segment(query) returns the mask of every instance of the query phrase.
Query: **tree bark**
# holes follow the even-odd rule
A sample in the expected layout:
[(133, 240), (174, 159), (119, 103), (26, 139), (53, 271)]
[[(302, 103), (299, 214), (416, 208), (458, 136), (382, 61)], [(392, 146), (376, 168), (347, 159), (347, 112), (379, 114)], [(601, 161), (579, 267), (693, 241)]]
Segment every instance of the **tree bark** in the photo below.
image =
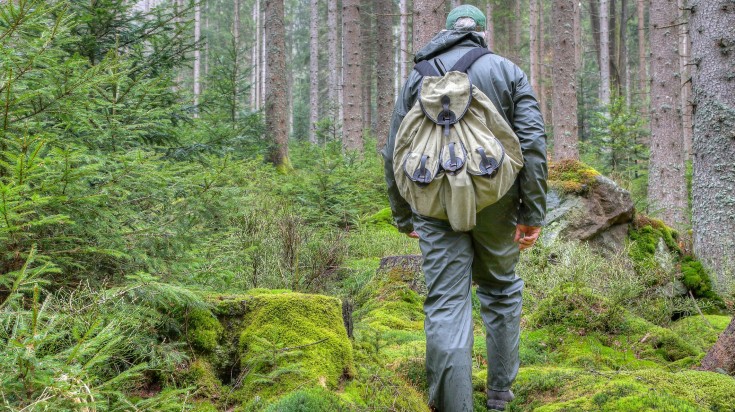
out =
[(400, 88), (406, 80), (408, 73), (407, 69), (410, 56), (409, 58), (408, 31), (408, 19), (409, 15), (408, 0), (400, 0), (400, 20), (399, 29), (400, 33), (399, 50), (400, 77), (399, 80)]
[(489, 50), (494, 51), (495, 47), (495, 29), (493, 21), (493, 6), (492, 1), (488, 1), (486, 7), (486, 19), (487, 23), (486, 34), (486, 41), (488, 45)]
[(609, 2), (608, 16), (609, 22), (608, 27), (609, 55), (611, 86), (612, 90), (615, 90), (616, 94), (619, 94), (620, 90), (620, 78), (618, 64), (619, 51), (617, 41), (617, 32), (618, 28), (617, 23), (617, 0), (608, 0)]
[(373, 80), (372, 77), (374, 60), (373, 56), (374, 50), (373, 23), (373, 16), (371, 4), (372, 1), (362, 0), (360, 11), (360, 25), (361, 29), (360, 38), (362, 65), (362, 73), (363, 77), (361, 83), (362, 87), (363, 105), (362, 103), (363, 113), (362, 118), (364, 131), (372, 129), (372, 112), (373, 108), (372, 101)]
[(376, 103), (377, 107), (377, 121), (376, 125), (377, 145), (378, 149), (382, 149), (386, 142), (388, 136), (392, 114), (392, 109), (394, 102), (394, 71), (389, 63), (392, 59), (392, 49), (387, 45), (393, 45), (393, 16), (394, 8), (392, 0), (376, 0), (376, 20), (377, 27), (376, 34), (378, 47), (376, 59), (377, 95)]
[(573, 25), (574, 0), (554, 0), (552, 10), (554, 47), (553, 52), (553, 109), (552, 113), (554, 130), (554, 160), (579, 159), (578, 142), (577, 103), (576, 87), (577, 85), (575, 65), (569, 62), (574, 62), (575, 54), (575, 37)]
[(676, 24), (678, 19), (677, 0), (650, 0), (650, 39), (652, 55), (651, 64), (651, 139), (648, 188), (648, 193), (653, 212), (658, 214), (668, 225), (682, 230), (686, 222), (687, 199), (683, 150), (680, 90), (678, 31)]
[(310, 114), (309, 141), (315, 145), (317, 142), (317, 125), (319, 118), (319, 0), (310, 0)]
[(445, 5), (444, 0), (414, 0), (413, 15), (413, 47), (414, 53), (419, 50), (429, 42), (439, 31), (443, 29), (446, 17), (445, 14)]
[(620, 89), (622, 93), (625, 97), (626, 105), (630, 106), (629, 79), (628, 59), (627, 36), (628, 8), (628, 4), (627, 0), (621, 0), (621, 13), (619, 39), (618, 67), (619, 71)]
[(638, 24), (638, 83), (641, 102), (645, 102), (647, 94), (648, 74), (646, 52), (646, 45), (645, 41), (647, 37), (645, 34), (645, 0), (637, 0), (636, 4)]
[(687, 0), (678, 0), (679, 16), (681, 25), (679, 27), (680, 55), (681, 91), (682, 120), (683, 132), (683, 145), (685, 160), (690, 160), (692, 145), (693, 134), (692, 123), (691, 84), (691, 75), (689, 67), (689, 56), (690, 52), (689, 39), (689, 28), (687, 24), (689, 17), (687, 9)]
[(338, 36), (337, 0), (328, 0), (327, 36), (328, 70), (329, 70), (328, 89), (328, 95), (330, 112), (333, 123), (337, 124), (337, 113), (336, 106), (338, 102), (339, 73), (338, 68), (339, 41)]
[(590, 22), (592, 29), (592, 35), (596, 54), (595, 54), (598, 65), (600, 67), (601, 50), (600, 41), (601, 40), (600, 33), (600, 27), (599, 0), (589, 0), (590, 18)]
[(194, 39), (196, 46), (194, 50), (193, 82), (194, 108), (194, 118), (198, 117), (198, 108), (201, 89), (201, 68), (202, 64), (200, 44), (201, 36), (201, 3), (197, 0), (194, 4)]
[(361, 85), (362, 73), (362, 64), (360, 34), (360, 0), (343, 0), (343, 47), (344, 79), (343, 83), (344, 93), (343, 146), (346, 150), (362, 153), (363, 148), (363, 132), (362, 111), (364, 102)]
[(510, 39), (509, 47), (510, 51), (508, 54), (510, 59), (516, 64), (520, 66), (521, 64), (521, 22), (524, 20), (521, 12), (521, 4), (522, 0), (514, 0), (513, 3), (512, 16), (509, 22), (509, 41)]
[(531, 87), (535, 93), (539, 93), (540, 59), (538, 42), (539, 38), (538, 28), (539, 6), (538, 0), (529, 0), (529, 44), (530, 50), (529, 54), (530, 66), (530, 73)]
[(259, 81), (260, 48), (259, 46), (260, 42), (259, 1), (255, 0), (253, 7), (253, 11), (252, 16), (254, 24), (254, 40), (251, 52), (251, 86), (251, 108), (254, 110), (259, 110), (260, 106), (259, 97)]
[(265, 17), (264, 21), (265, 35), (265, 41), (268, 45), (266, 58), (267, 64), (266, 88), (265, 101), (266, 129), (271, 139), (269, 158), (274, 165), (280, 168), (291, 168), (288, 156), (288, 89), (285, 59), (286, 54), (284, 20), (284, 0), (265, 0)]
[(575, 47), (575, 66), (578, 74), (582, 67), (582, 35), (581, 12), (581, 3), (578, 1), (574, 1), (574, 25)]
[(692, 75), (694, 110), (693, 172), (692, 191), (692, 213), (695, 254), (706, 264), (712, 268), (717, 276), (720, 287), (724, 286), (726, 280), (731, 281), (735, 270), (735, 260), (732, 255), (735, 248), (735, 204), (733, 193), (735, 182), (735, 79), (733, 75), (733, 62), (735, 58), (735, 31), (735, 6), (732, 2), (705, 0), (690, 0), (691, 13), (690, 20), (691, 53), (693, 62)]
[(609, 7), (608, 0), (600, 0), (599, 21), (600, 33), (599, 31), (600, 43), (600, 82), (599, 99), (602, 105), (606, 107), (610, 105), (610, 57), (609, 40), (610, 36), (608, 15)]
[(699, 370), (714, 372), (722, 371), (730, 375), (735, 374), (735, 318), (733, 318), (727, 328), (719, 337), (714, 346), (710, 349), (702, 360)]

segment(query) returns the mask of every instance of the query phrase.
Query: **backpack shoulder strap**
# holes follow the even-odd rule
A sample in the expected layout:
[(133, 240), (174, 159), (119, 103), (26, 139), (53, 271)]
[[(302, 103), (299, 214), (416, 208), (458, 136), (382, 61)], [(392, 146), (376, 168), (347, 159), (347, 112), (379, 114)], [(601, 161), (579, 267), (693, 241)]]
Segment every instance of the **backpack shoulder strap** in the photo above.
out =
[(432, 76), (439, 77), (440, 75), (436, 69), (429, 61), (423, 60), (416, 64), (414, 67), (415, 70), (418, 71), (421, 76)]
[(465, 74), (472, 64), (481, 57), (487, 54), (492, 54), (491, 50), (481, 47), (476, 47), (465, 53), (455, 64), (450, 71), (459, 71)]

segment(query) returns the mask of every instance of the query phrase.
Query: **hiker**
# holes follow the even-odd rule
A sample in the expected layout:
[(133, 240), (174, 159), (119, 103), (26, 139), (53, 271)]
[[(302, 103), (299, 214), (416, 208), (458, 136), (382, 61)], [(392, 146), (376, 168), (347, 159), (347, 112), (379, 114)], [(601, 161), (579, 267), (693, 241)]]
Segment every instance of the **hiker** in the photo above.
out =
[[(395, 105), (389, 138), (383, 152), (390, 204), (395, 221), (400, 231), (418, 239), (423, 258), (423, 266), (428, 292), (424, 305), (426, 341), (426, 365), (429, 389), (429, 404), (435, 411), (448, 412), (472, 411), (473, 407), (472, 366), (473, 329), (471, 294), (472, 281), (476, 282), (482, 317), (486, 330), (488, 372), (487, 383), (487, 405), (490, 410), (503, 410), (514, 397), (511, 387), (519, 368), (519, 345), (523, 282), (515, 273), (520, 251), (532, 247), (538, 238), (545, 218), (547, 185), (546, 138), (542, 114), (527, 77), (515, 64), (497, 54), (485, 54), (475, 60), (466, 71), (472, 85), (485, 94), (517, 137), (522, 154), (522, 166), (508, 191), (494, 203), (478, 211), (473, 218), (473, 229), (466, 231), (455, 231), (448, 220), (428, 217), (415, 212), (399, 191), (394, 168), (394, 152), (399, 126), (416, 103), (424, 76), (416, 69), (410, 74)], [(487, 17), (476, 7), (464, 5), (451, 10), (446, 21), (446, 27), (416, 54), (415, 62), (427, 61), (442, 75), (456, 64), (469, 50), (487, 47), (484, 35)]]

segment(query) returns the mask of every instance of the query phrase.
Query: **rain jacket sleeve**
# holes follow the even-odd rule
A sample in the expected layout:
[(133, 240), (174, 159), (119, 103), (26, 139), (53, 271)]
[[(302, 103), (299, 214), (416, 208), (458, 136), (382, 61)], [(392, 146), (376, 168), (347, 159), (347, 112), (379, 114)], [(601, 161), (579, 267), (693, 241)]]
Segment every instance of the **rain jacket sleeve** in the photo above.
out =
[(381, 153), (384, 159), (384, 172), (387, 185), (388, 195), (393, 217), (400, 232), (405, 233), (409, 233), (414, 230), (412, 220), (413, 213), (410, 206), (407, 202), (400, 194), (396, 182), (393, 167), (393, 155), (395, 143), (395, 139), (400, 125), (402, 121), (415, 102), (418, 94), (418, 88), (420, 77), (415, 70), (409, 76), (396, 102), (392, 117), (390, 131), (386, 144)]
[(520, 69), (515, 68), (515, 89), (513, 95), (514, 108), (512, 122), (514, 130), (519, 139), (524, 159), (524, 166), (519, 175), (521, 205), (518, 224), (531, 226), (543, 226), (546, 212), (547, 177), (548, 177), (546, 153), (546, 138), (544, 122), (538, 103), (531, 88), (527, 77)]

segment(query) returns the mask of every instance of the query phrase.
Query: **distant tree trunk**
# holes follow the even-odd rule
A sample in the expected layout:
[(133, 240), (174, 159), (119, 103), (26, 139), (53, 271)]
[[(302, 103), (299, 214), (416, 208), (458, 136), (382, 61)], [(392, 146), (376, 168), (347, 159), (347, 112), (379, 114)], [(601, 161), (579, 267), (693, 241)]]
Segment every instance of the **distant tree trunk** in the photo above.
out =
[(719, 337), (717, 341), (704, 357), (698, 370), (714, 372), (724, 371), (728, 375), (735, 373), (735, 318), (733, 318), (728, 326)]
[(553, 119), (551, 107), (552, 103), (552, 94), (551, 82), (552, 72), (551, 67), (553, 58), (552, 55), (552, 49), (550, 43), (550, 37), (547, 32), (549, 26), (547, 19), (550, 15), (545, 11), (544, 2), (540, 2), (540, 8), (539, 25), (540, 29), (542, 50), (541, 55), (543, 62), (541, 66), (541, 82), (540, 103), (544, 119)]
[(494, 51), (495, 47), (495, 30), (493, 20), (493, 6), (492, 1), (488, 1), (486, 7), (486, 19), (487, 23), (486, 34), (486, 41), (488, 45), (489, 50)]
[(529, 54), (531, 86), (534, 92), (538, 94), (540, 90), (539, 86), (540, 82), (540, 59), (538, 42), (539, 38), (538, 28), (539, 6), (538, 0), (529, 0), (529, 44), (530, 50)]
[(378, 149), (382, 149), (386, 142), (388, 136), (392, 114), (392, 109), (394, 102), (394, 71), (389, 63), (392, 58), (392, 49), (387, 45), (393, 45), (393, 18), (394, 8), (392, 0), (376, 0), (375, 8), (377, 19), (376, 41), (378, 46), (376, 58), (377, 62), (376, 68), (377, 86), (377, 121), (376, 125), (377, 145)]
[(695, 254), (706, 264), (712, 268), (717, 275), (720, 285), (724, 285), (728, 272), (731, 280), (735, 270), (735, 259), (732, 254), (735, 249), (735, 224), (733, 194), (733, 185), (735, 181), (735, 134), (735, 78), (733, 72), (735, 33), (735, 5), (731, 2), (716, 2), (709, 0), (690, 0), (691, 13), (690, 22), (691, 51), (692, 61), (697, 63), (692, 68), (694, 111), (693, 174), (692, 187), (692, 213)]
[(686, 190), (682, 132), (678, 46), (679, 40), (677, 23), (678, 17), (677, 0), (650, 0), (650, 39), (652, 55), (651, 64), (652, 79), (651, 86), (651, 136), (648, 189), (648, 193), (654, 212), (658, 212), (666, 224), (682, 230), (686, 222), (687, 195)]
[(362, 66), (360, 28), (360, 0), (343, 0), (343, 32), (344, 96), (343, 147), (347, 150), (362, 152), (363, 148), (363, 132), (362, 111), (364, 102), (361, 85), (362, 73)]
[(611, 86), (612, 90), (616, 90), (616, 94), (620, 94), (620, 80), (619, 69), (617, 65), (618, 61), (619, 51), (617, 43), (617, 13), (616, 0), (609, 0), (608, 18), (609, 20), (608, 29), (609, 33), (608, 37), (609, 47), (609, 55)]
[(337, 124), (337, 112), (336, 107), (338, 100), (339, 74), (338, 67), (339, 40), (338, 36), (337, 0), (328, 0), (327, 37), (328, 68), (329, 72), (328, 87), (328, 95), (330, 111), (333, 123)]
[(636, 4), (638, 24), (638, 85), (641, 101), (645, 101), (647, 93), (648, 75), (647, 69), (646, 48), (645, 39), (646, 41), (645, 28), (645, 0), (637, 0)]
[(309, 141), (315, 145), (317, 142), (317, 125), (319, 118), (319, 0), (310, 0), (310, 116)]
[[(259, 19), (261, 24), (259, 27), (260, 33), (260, 74), (259, 86), (260, 84), (260, 107), (263, 108), (267, 98), (266, 93), (267, 79), (269, 68), (266, 61), (267, 53), (266, 45), (268, 40), (265, 33), (265, 26), (268, 21), (265, 16), (265, 11), (263, 8), (264, 0), (255, 0), (260, 3), (259, 9), (260, 15)], [(285, 55), (284, 57), (284, 64), (285, 62)], [(285, 36), (285, 29), (284, 34)]]
[(619, 70), (620, 84), (621, 93), (625, 96), (626, 105), (630, 106), (629, 81), (628, 56), (627, 39), (628, 6), (627, 0), (621, 0), (621, 15), (620, 26), (618, 62), (617, 66)]
[(363, 106), (362, 104), (363, 112), (362, 118), (363, 124), (363, 130), (371, 130), (372, 126), (373, 108), (372, 104), (373, 76), (373, 65), (375, 61), (373, 57), (374, 51), (374, 46), (372, 9), (371, 5), (372, 1), (362, 0), (360, 11), (361, 17), (360, 16), (361, 31), (360, 35), (361, 41), (362, 71), (363, 77), (361, 82), (362, 86)]
[(444, 0), (414, 0), (413, 11), (413, 47), (414, 53), (426, 45), (439, 31), (443, 29), (445, 20), (445, 4)]
[(573, 159), (579, 159), (578, 143), (577, 102), (576, 88), (577, 84), (575, 65), (569, 62), (574, 62), (575, 50), (575, 38), (573, 26), (573, 0), (554, 0), (552, 4), (553, 34), (554, 43), (553, 54), (553, 83), (554, 91), (553, 96), (554, 100), (552, 113), (554, 130), (554, 160)]
[(240, 27), (241, 23), (240, 14), (239, 0), (235, 0), (233, 4), (234, 20), (233, 18), (232, 44), (234, 55), (232, 81), (232, 88), (231, 119), (233, 123), (237, 120), (238, 104), (240, 97), (238, 93), (239, 91), (238, 85), (240, 61)]
[(600, 42), (601, 38), (600, 33), (600, 27), (599, 0), (589, 0), (589, 8), (590, 22), (592, 29), (592, 34), (593, 40), (595, 47), (596, 56), (598, 67), (600, 67), (601, 49)]
[(521, 24), (522, 20), (521, 5), (522, 0), (513, 0), (512, 5), (513, 5), (512, 14), (509, 23), (510, 23), (509, 30), (509, 41), (510, 39), (509, 48), (510, 49), (509, 58), (518, 65), (521, 65)]
[(692, 93), (691, 74), (689, 67), (690, 42), (688, 25), (683, 23), (688, 22), (689, 17), (687, 9), (687, 0), (678, 0), (679, 16), (681, 25), (679, 26), (680, 52), (680, 78), (682, 83), (681, 90), (682, 121), (683, 131), (683, 145), (685, 160), (689, 160), (691, 156), (692, 142), (693, 137), (691, 93)]
[(194, 40), (196, 44), (196, 48), (194, 50), (193, 84), (194, 106), (194, 117), (198, 117), (199, 108), (198, 108), (201, 89), (201, 68), (202, 64), (200, 44), (201, 36), (201, 3), (197, 0), (194, 4)]
[(288, 89), (285, 59), (286, 54), (284, 20), (284, 0), (265, 0), (265, 17), (264, 21), (265, 35), (265, 41), (268, 45), (266, 59), (268, 68), (267, 70), (265, 102), (266, 128), (271, 139), (271, 144), (269, 156), (272, 163), (276, 166), (282, 168), (291, 168), (288, 156)]
[(609, 7), (608, 0), (600, 0), (599, 20), (600, 34), (600, 84), (599, 99), (602, 105), (607, 106), (610, 104), (610, 57), (609, 40), (610, 36), (608, 15)]
[(408, 29), (408, 19), (409, 15), (408, 0), (400, 0), (400, 18), (399, 31), (400, 35), (399, 48), (399, 54), (400, 74), (399, 83), (401, 86), (405, 82), (408, 75), (407, 69), (409, 60)]
[(204, 87), (206, 90), (207, 84), (207, 80), (209, 77), (209, 59), (210, 43), (208, 37), (210, 34), (210, 3), (206, 1), (205, 10), (205, 37), (207, 37), (205, 42), (204, 55)]

